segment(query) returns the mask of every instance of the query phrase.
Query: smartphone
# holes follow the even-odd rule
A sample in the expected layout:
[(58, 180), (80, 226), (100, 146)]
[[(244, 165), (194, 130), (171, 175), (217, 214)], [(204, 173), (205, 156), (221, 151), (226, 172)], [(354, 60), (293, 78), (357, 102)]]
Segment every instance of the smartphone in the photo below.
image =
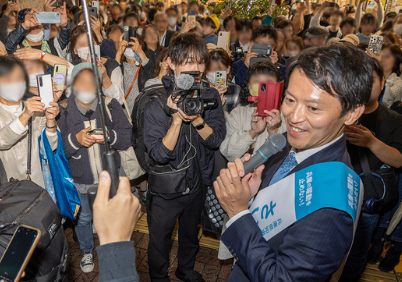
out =
[(232, 5), (233, 4), (229, 2), (228, 4), (227, 2), (226, 9), (226, 10), (231, 9)]
[(88, 12), (90, 19), (93, 15), (93, 17), (98, 18), (98, 8), (96, 7), (88, 7)]
[(264, 44), (254, 43), (251, 49), (251, 52), (257, 53), (260, 55), (264, 56), (268, 56), (272, 55), (273, 47), (273, 45), (268, 44)]
[(383, 42), (383, 37), (381, 36), (376, 36), (374, 35), (370, 37), (369, 46), (368, 44), (368, 49), (372, 51), (375, 55), (379, 56), (380, 54)]
[(230, 32), (220, 31), (218, 35), (217, 48), (221, 48), (225, 50), (226, 51), (228, 51), (230, 39)]
[(54, 67), (53, 77), (53, 81), (57, 83), (57, 87), (56, 85), (57, 90), (62, 91), (64, 90), (66, 79), (67, 71), (67, 67), (64, 65), (56, 64)]
[(99, 12), (99, 2), (97, 1), (92, 1), (92, 7), (98, 8), (97, 9)]
[(196, 19), (196, 12), (193, 10), (189, 10), (188, 12), (188, 16), (187, 19), (190, 23), (190, 21), (194, 21), (195, 23)]
[(99, 128), (100, 129), (94, 129), (87, 132), (88, 135), (103, 135), (103, 130)]
[(52, 5), (52, 7), (57, 8), (59, 7), (59, 0), (56, 0)]
[(61, 21), (60, 14), (59, 12), (40, 12), (35, 15), (39, 23), (46, 24), (60, 24)]
[[(87, 132), (88, 135), (95, 136), (101, 136), (102, 139), (103, 137), (103, 129), (99, 128), (98, 129), (94, 129)], [(110, 134), (108, 130), (107, 133), (108, 137), (110, 137)]]
[(101, 58), (101, 54), (100, 45), (95, 45), (94, 47), (96, 58), (99, 59)]
[(216, 85), (220, 85), (222, 82), (222, 85), (220, 86), (224, 87), (228, 84), (226, 83), (227, 79), (227, 75), (226, 71), (216, 71), (215, 75), (216, 81)]
[(261, 82), (259, 85), (258, 99), (257, 110), (259, 116), (269, 116), (263, 111), (266, 110), (270, 111), (274, 109), (280, 110), (281, 98), (284, 86), (284, 81), (278, 83), (276, 82)]
[(43, 75), (39, 75), (37, 76), (37, 80), (39, 92), (39, 94), (41, 98), (41, 102), (45, 104), (45, 108), (49, 108), (52, 107), (49, 102), (53, 102), (53, 90), (52, 79), (50, 74), (45, 74)]
[(23, 225), (20, 225), (16, 230), (3, 255), (0, 261), (0, 280), (3, 279), (6, 281), (19, 281), (39, 241), (41, 234), (40, 230), (35, 228)]
[(127, 26), (123, 26), (124, 34), (123, 39), (128, 42), (133, 42), (133, 39), (130, 38), (134, 37), (137, 38), (137, 28), (135, 27)]

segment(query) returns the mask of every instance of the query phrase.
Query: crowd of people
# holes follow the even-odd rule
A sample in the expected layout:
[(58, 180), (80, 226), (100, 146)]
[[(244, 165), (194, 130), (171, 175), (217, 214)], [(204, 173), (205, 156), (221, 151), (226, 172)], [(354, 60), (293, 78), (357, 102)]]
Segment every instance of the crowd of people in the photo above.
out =
[[(396, 211), (402, 198), (402, 27), (402, 13), (386, 12), (380, 0), (375, 0), (376, 8), (369, 13), (363, 0), (357, 0), (357, 6), (332, 2), (295, 1), (277, 12), (271, 0), (255, 18), (238, 18), (229, 5), (218, 11), (218, 3), (210, 1), (206, 6), (194, 1), (168, 6), (164, 3), (97, 2), (97, 16), (92, 15), (87, 27), (81, 1), (44, 0), (43, 10), (19, 6), (18, 1), (3, 4), (0, 21), (0, 158), (8, 179), (25, 180), (29, 165), (31, 180), (46, 190), (48, 186), (39, 155), (43, 149), (38, 141), (43, 128), (53, 150), (62, 144), (81, 204), (77, 218), (73, 221), (75, 236), (82, 252), (81, 270), (86, 273), (94, 271), (94, 229), (99, 234), (99, 281), (140, 281), (135, 268), (135, 251), (131, 236), (141, 211), (141, 205), (145, 205), (149, 230), (148, 262), (151, 281), (168, 281), (169, 255), (172, 233), (178, 220), (178, 265), (175, 276), (182, 281), (205, 281), (194, 267), (199, 246), (198, 226), (207, 222), (221, 235), (220, 258), (235, 259), (229, 281), (358, 281), (367, 263), (376, 264), (381, 271), (391, 271), (399, 264), (402, 251), (402, 215)], [(102, 154), (106, 151), (105, 141), (115, 150), (120, 182), (117, 195), (109, 200), (110, 176), (103, 171)], [(38, 79), (43, 74), (52, 74), (54, 100), (45, 106)], [(287, 138), (279, 153), (267, 159), (259, 149), (275, 139), (279, 134)], [(107, 137), (95, 130), (102, 129), (102, 115), (95, 77), (99, 77), (106, 113)], [(40, 11), (60, 13), (60, 24), (40, 24), (37, 17)], [(261, 153), (265, 161), (249, 173), (242, 164)], [(124, 164), (133, 146), (135, 150), (135, 167), (142, 172), (133, 177), (133, 167)], [(55, 74), (62, 65), (66, 70), (66, 78), (61, 90)], [(262, 108), (264, 94), (272, 100), (278, 95), (279, 106)], [(92, 210), (88, 200), (88, 191), (98, 187), (98, 194)], [(90, 39), (94, 46), (97, 70), (92, 65)], [(382, 259), (385, 241), (391, 241), (391, 246)]]

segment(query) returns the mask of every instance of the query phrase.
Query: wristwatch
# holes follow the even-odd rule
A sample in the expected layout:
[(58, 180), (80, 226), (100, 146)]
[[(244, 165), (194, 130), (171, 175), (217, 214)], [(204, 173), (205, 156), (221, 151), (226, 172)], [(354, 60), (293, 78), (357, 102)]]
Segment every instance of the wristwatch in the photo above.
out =
[(44, 60), (43, 59), (46, 54), (47, 53), (43, 51), (41, 52), (41, 56), (40, 60)]
[(206, 124), (204, 120), (202, 123), (195, 126), (194, 126), (196, 130), (200, 130), (204, 128), (205, 124)]

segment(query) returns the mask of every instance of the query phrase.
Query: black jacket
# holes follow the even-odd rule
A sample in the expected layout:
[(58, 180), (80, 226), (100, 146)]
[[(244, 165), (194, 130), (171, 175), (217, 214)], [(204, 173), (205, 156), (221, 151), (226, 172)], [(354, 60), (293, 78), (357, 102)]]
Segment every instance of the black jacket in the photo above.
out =
[[(158, 100), (152, 100), (145, 106), (144, 113), (144, 142), (149, 155), (157, 164), (162, 165), (168, 164), (172, 167), (177, 169), (182, 160), (194, 156), (193, 150), (186, 155), (190, 148), (185, 136), (183, 123), (181, 128), (177, 143), (175, 147), (172, 151), (165, 147), (162, 141), (171, 125), (173, 119), (171, 115), (167, 115)], [(206, 124), (213, 129), (213, 133), (204, 141), (194, 128), (190, 123), (191, 132), (193, 139), (193, 143), (196, 149), (200, 162), (203, 184), (206, 185), (212, 185), (212, 178), (214, 158), (214, 149), (218, 148), (225, 137), (226, 131), (224, 115), (221, 102), (218, 91), (214, 87), (206, 90), (201, 94), (203, 98), (216, 98), (218, 102), (218, 108), (211, 110), (205, 110), (202, 116)], [(197, 168), (193, 158), (190, 162), (189, 174), (192, 179), (193, 186), (190, 193), (193, 193), (199, 189), (200, 185)], [(161, 90), (167, 99), (169, 93), (165, 90)], [(168, 88), (165, 83), (165, 88)], [(163, 82), (166, 82), (164, 78)]]
[(142, 92), (145, 86), (146, 81), (153, 78), (153, 73), (155, 69), (157, 59), (161, 51), (158, 47), (155, 51), (151, 50), (152, 49), (147, 48), (144, 52), (149, 61), (145, 66), (141, 66), (138, 77), (138, 84), (139, 92)]
[[(29, 30), (26, 30), (20, 25), (10, 33), (7, 38), (5, 42), (5, 47), (8, 54), (12, 54), (16, 50), (18, 45), (21, 44), (24, 39), (26, 34)], [(48, 40), (49, 47), (53, 55), (60, 56), (57, 52), (53, 41), (57, 39), (60, 46), (63, 51), (68, 45), (70, 41), (70, 37), (71, 33), (70, 27), (68, 24), (64, 27), (60, 27), (60, 31), (59, 35), (54, 38)]]

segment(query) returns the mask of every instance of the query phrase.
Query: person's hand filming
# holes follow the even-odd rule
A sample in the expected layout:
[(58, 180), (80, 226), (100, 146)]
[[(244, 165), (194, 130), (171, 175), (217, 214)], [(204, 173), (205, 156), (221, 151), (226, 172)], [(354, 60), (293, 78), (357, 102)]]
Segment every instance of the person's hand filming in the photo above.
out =
[(91, 129), (91, 127), (89, 127), (82, 130), (78, 133), (76, 135), (77, 141), (83, 146), (88, 148), (91, 147), (95, 142), (96, 144), (96, 138), (88, 134), (88, 133)]
[[(220, 204), (226, 212), (230, 218), (243, 211), (248, 209), (248, 204), (251, 198), (256, 195), (261, 184), (261, 177), (264, 165), (259, 166), (256, 170), (245, 175), (244, 174), (244, 168), (242, 160), (238, 158), (234, 163), (228, 162), (228, 169), (222, 169), (214, 184), (215, 192)], [(249, 161), (251, 157), (249, 153), (244, 156), (244, 161)]]
[(103, 171), (100, 176), (97, 195), (93, 205), (93, 222), (99, 238), (100, 245), (126, 241), (130, 241), (135, 226), (141, 214), (141, 206), (138, 199), (131, 193), (129, 180), (125, 177), (120, 177), (120, 182), (115, 196), (111, 199), (109, 199), (109, 195), (111, 183), (111, 179), (109, 173)]

